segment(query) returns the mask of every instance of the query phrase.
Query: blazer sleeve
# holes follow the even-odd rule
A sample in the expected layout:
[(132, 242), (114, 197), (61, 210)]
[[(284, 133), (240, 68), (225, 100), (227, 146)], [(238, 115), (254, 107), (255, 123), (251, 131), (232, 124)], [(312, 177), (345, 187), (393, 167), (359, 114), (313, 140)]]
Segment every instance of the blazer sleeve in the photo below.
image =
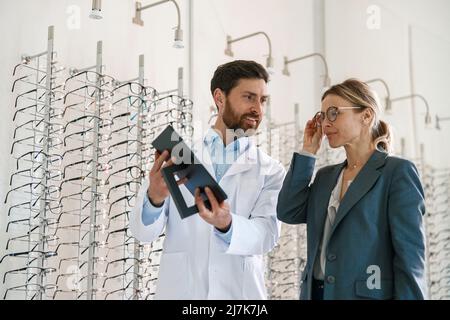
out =
[(395, 299), (427, 299), (427, 284), (425, 272), (425, 233), (423, 223), (423, 216), (425, 213), (424, 194), (417, 170), (413, 163), (405, 160), (398, 164), (395, 169), (390, 189), (388, 203), (388, 213), (390, 229), (394, 251), (393, 265), (394, 269), (394, 291)]
[(277, 216), (280, 221), (289, 224), (297, 224), (306, 223), (307, 217), (307, 208), (310, 191), (310, 183), (314, 172), (314, 168), (316, 159), (310, 156), (302, 155), (298, 153), (294, 153), (289, 170), (284, 181), (278, 197), (277, 210)]
[(167, 221), (170, 197), (166, 198), (165, 202), (163, 206), (162, 211), (159, 217), (153, 223), (149, 225), (145, 225), (143, 222), (142, 217), (144, 202), (149, 185), (149, 181), (147, 178), (142, 185), (138, 193), (135, 205), (131, 211), (129, 224), (130, 230), (133, 236), (138, 240), (145, 243), (149, 243), (157, 239), (163, 232), (165, 225)]

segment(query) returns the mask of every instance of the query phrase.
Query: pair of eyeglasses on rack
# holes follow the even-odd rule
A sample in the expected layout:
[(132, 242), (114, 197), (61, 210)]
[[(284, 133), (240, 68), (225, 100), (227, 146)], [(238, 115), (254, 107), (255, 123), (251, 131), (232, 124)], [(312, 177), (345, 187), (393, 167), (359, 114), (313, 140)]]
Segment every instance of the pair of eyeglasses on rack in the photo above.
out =
[(150, 290), (145, 288), (141, 289), (134, 289), (131, 282), (127, 286), (127, 287), (107, 292), (105, 296), (105, 300), (108, 300), (109, 297), (114, 295), (121, 294), (122, 296), (121, 301), (122, 299), (129, 300), (134, 299), (135, 297), (139, 299), (146, 299), (149, 295), (153, 295), (150, 291)]
[[(63, 143), (66, 147), (68, 144), (75, 145), (79, 144), (86, 145), (86, 142), (93, 141), (94, 137), (94, 128), (84, 128), (83, 130), (64, 135)], [(103, 148), (108, 148), (109, 144), (112, 139), (112, 134), (107, 129), (107, 132), (97, 132), (97, 140), (98, 148), (102, 149)]]
[(50, 95), (49, 96), (50, 105), (59, 101), (65, 101), (64, 92), (55, 90), (51, 90), (44, 88), (35, 88), (19, 94), (15, 98), (14, 108), (15, 110), (19, 106), (19, 102), (23, 100), (30, 100), (36, 102), (40, 102), (44, 103), (45, 101), (46, 95)]
[[(36, 79), (37, 75), (35, 74), (29, 74), (27, 75), (18, 77), (18, 78), (14, 80), (11, 91), (13, 93), (18, 83), (34, 87), (43, 89), (47, 89), (47, 88), (44, 84), (47, 78), (47, 74), (41, 77)], [(62, 85), (56, 85), (55, 80), (56, 80), (56, 76), (52, 76), (51, 78), (50, 89), (54, 90), (62, 88)], [(36, 81), (33, 82), (33, 77)]]
[(97, 167), (97, 170), (100, 172), (108, 171), (112, 169), (112, 165), (111, 165), (108, 160), (108, 163), (102, 163), (97, 161), (97, 162), (92, 159), (84, 159), (86, 160), (82, 160), (78, 161), (65, 165), (63, 170), (62, 177), (65, 178), (68, 176), (68, 171), (72, 169), (78, 171), (76, 172), (80, 172), (80, 170), (79, 166), (86, 167), (85, 169), (91, 171), (92, 171), (94, 165), (98, 166)]
[[(54, 292), (53, 297), (52, 295), (53, 300), (57, 299), (61, 294), (70, 294), (75, 295), (75, 299), (79, 300), (80, 299), (85, 298), (84, 296), (88, 295), (88, 290), (74, 289), (70, 289), (66, 290), (62, 289), (59, 289)], [(93, 288), (92, 287), (91, 292), (95, 300), (96, 295), (103, 293), (103, 292), (102, 288)]]
[(63, 86), (64, 88), (73, 82), (97, 84), (101, 86), (114, 86), (116, 82), (115, 78), (111, 76), (90, 70), (86, 70), (79, 72), (75, 73), (67, 78), (66, 79)]
[[(21, 212), (25, 211), (29, 211), (31, 213), (37, 213), (41, 212), (41, 207), (45, 206), (44, 208), (54, 214), (59, 214), (62, 208), (55, 200), (51, 200), (42, 195), (36, 197), (26, 201), (10, 205), (8, 212), (8, 218), (13, 213), (17, 211)], [(39, 206), (35, 205), (39, 204)]]
[[(59, 204), (62, 208), (65, 205), (72, 207), (77, 206), (79, 211), (83, 211), (90, 205), (95, 201), (101, 204), (106, 202), (107, 198), (106, 194), (99, 192), (94, 192), (91, 190), (91, 186), (85, 186), (81, 191), (72, 193), (68, 195), (62, 196), (60, 199)], [(66, 212), (62, 211), (58, 217), (60, 218), (63, 216), (68, 216), (75, 215), (71, 212)], [(81, 213), (77, 213), (82, 217)], [(102, 214), (99, 216), (107, 216)]]
[[(76, 147), (72, 149), (68, 150), (67, 150), (62, 154), (61, 158), (65, 158), (68, 154), (78, 154), (78, 155), (84, 152), (89, 149), (94, 147), (94, 143), (88, 143), (80, 147)], [(97, 147), (95, 149), (97, 153), (99, 159), (104, 157), (108, 157), (113, 152), (107, 148)]]
[(81, 112), (88, 115), (95, 115), (97, 110), (99, 110), (99, 115), (108, 114), (112, 111), (113, 104), (110, 101), (106, 100), (89, 99), (81, 98), (81, 100), (70, 104), (65, 104), (63, 110), (61, 114), (61, 118), (65, 118), (70, 117), (72, 113), (78, 114)]
[(11, 226), (16, 225), (20, 226), (21, 225), (25, 227), (30, 228), (28, 232), (29, 235), (31, 233), (35, 230), (31, 227), (39, 227), (42, 225), (49, 227), (56, 224), (57, 222), (55, 218), (47, 217), (42, 217), (38, 214), (34, 216), (30, 216), (26, 218), (22, 218), (13, 220), (10, 220), (7, 224), (6, 232), (9, 232)]
[(100, 99), (105, 99), (113, 96), (113, 92), (101, 86), (99, 86), (91, 84), (87, 84), (82, 86), (69, 91), (69, 92), (65, 93), (63, 97), (62, 98), (64, 104), (66, 104), (68, 97), (74, 96), (83, 98), (87, 98), (87, 97), (95, 99), (97, 98)]
[(109, 199), (112, 192), (117, 192), (121, 191), (122, 188), (127, 191), (132, 192), (137, 192), (139, 189), (141, 185), (141, 182), (133, 181), (128, 181), (121, 183), (110, 187), (110, 188), (108, 191), (106, 198)]
[(151, 139), (153, 139), (160, 133), (169, 125), (170, 125), (176, 128), (177, 132), (178, 132), (183, 136), (193, 136), (194, 130), (193, 126), (189, 124), (180, 123), (176, 121), (169, 121), (164, 123), (150, 127), (149, 133), (147, 137)]
[(138, 114), (137, 112), (133, 112), (127, 111), (113, 116), (112, 118), (112, 122), (114, 123), (118, 123), (120, 121), (126, 122), (133, 121), (137, 118)]
[(56, 273), (56, 268), (50, 267), (45, 267), (47, 268), (41, 267), (28, 266), (24, 267), (12, 270), (9, 270), (4, 273), (3, 280), (3, 284), (5, 284), (8, 275), (25, 275), (29, 277), (26, 281), (27, 283), (31, 281), (34, 277), (42, 275), (47, 276), (52, 273)]
[(29, 187), (30, 191), (28, 192), (34, 195), (38, 195), (40, 194), (35, 191), (40, 185), (45, 191), (46, 195), (49, 199), (55, 200), (59, 198), (60, 194), (60, 190), (57, 186), (53, 185), (45, 185), (41, 182), (29, 182), (31, 183), (26, 183), (19, 186), (11, 189), (7, 192), (4, 203), (7, 203), (9, 195), (13, 192), (24, 192), (23, 190)]
[(17, 171), (10, 175), (10, 181), (9, 185), (12, 186), (14, 181), (13, 181), (16, 176), (16, 180), (21, 177), (29, 179), (38, 179), (40, 180), (44, 178), (48, 180), (61, 181), (63, 177), (63, 173), (58, 169), (44, 169), (43, 164), (37, 164), (36, 166), (23, 170)]
[(131, 238), (132, 236), (131, 232), (129, 229), (129, 227), (126, 227), (122, 228), (114, 230), (107, 232), (106, 241), (107, 243), (111, 243), (110, 239), (112, 236), (112, 238), (120, 236), (123, 236), (127, 238)]
[[(60, 259), (58, 266), (58, 270), (62, 270), (61, 266), (66, 263), (71, 263), (67, 266), (79, 265), (78, 269), (81, 271), (84, 268), (88, 266), (88, 262), (87, 260), (83, 261), (83, 257), (79, 255), (77, 255), (77, 256), (65, 258)], [(98, 265), (106, 265), (107, 261), (106, 257), (100, 256), (96, 256), (91, 258), (92, 262)], [(57, 278), (57, 282), (59, 278), (64, 277), (65, 276), (61, 275)]]
[[(47, 106), (43, 103), (36, 103), (23, 107), (17, 108), (14, 113), (13, 120), (14, 121), (15, 121), (18, 115), (22, 115), (30, 117), (31, 116), (37, 118), (43, 118), (47, 115), (44, 113)], [(61, 108), (54, 106), (53, 106), (48, 110), (50, 119), (62, 119), (63, 117), (63, 112)]]
[(148, 160), (147, 157), (143, 156), (137, 152), (128, 152), (128, 153), (120, 155), (116, 157), (109, 160), (108, 161), (108, 165), (111, 165), (111, 167), (113, 163), (124, 162), (126, 163), (133, 162), (141, 163)]
[(190, 99), (186, 99), (177, 95), (167, 95), (169, 96), (162, 97), (152, 102), (156, 107), (153, 108), (156, 110), (158, 109), (158, 105), (163, 105), (164, 103), (167, 105), (177, 105), (183, 108), (189, 108), (193, 107), (193, 103)]
[(98, 186), (104, 185), (105, 184), (104, 180), (100, 178), (96, 178), (92, 176), (93, 171), (89, 171), (89, 172), (83, 175), (78, 176), (64, 179), (60, 184), (58, 188), (60, 192), (65, 184), (69, 183), (80, 182), (81, 185), (86, 179), (92, 182), (93, 182)]
[(56, 252), (52, 251), (45, 251), (33, 250), (35, 251), (30, 251), (16, 252), (5, 254), (0, 260), (0, 264), (8, 257), (13, 257), (28, 258), (30, 257), (34, 259), (43, 258), (49, 258), (57, 256)]
[(92, 115), (84, 115), (69, 121), (64, 127), (64, 132), (66, 132), (68, 127), (73, 125), (77, 125), (80, 121), (84, 120), (88, 120), (89, 123), (92, 123), (93, 120), (97, 120), (100, 128), (110, 126), (113, 124), (112, 120), (107, 119)]
[(152, 276), (149, 274), (144, 274), (138, 273), (134, 271), (135, 266), (131, 265), (121, 273), (110, 276), (105, 278), (104, 282), (103, 280), (102, 288), (105, 288), (106, 284), (111, 283), (109, 282), (114, 282), (117, 284), (123, 283), (123, 282), (127, 283), (127, 284), (136, 280), (140, 282), (146, 277)]
[(45, 161), (50, 165), (57, 166), (57, 167), (61, 166), (63, 158), (63, 155), (55, 154), (56, 153), (48, 154), (41, 150), (36, 150), (34, 151), (29, 151), (23, 154), (16, 159), (16, 169), (19, 170), (19, 165), (20, 161), (25, 161), (33, 163)]
[(50, 137), (43, 135), (35, 135), (37, 134), (16, 140), (13, 141), (12, 146), (10, 152), (11, 156), (14, 152), (14, 150), (16, 145), (24, 145), (30, 147), (40, 147), (44, 144), (48, 144), (49, 148), (52, 148), (59, 149), (63, 146), (63, 142), (61, 138), (57, 136), (51, 137)]
[(15, 127), (13, 137), (13, 139), (15, 139), (19, 130), (25, 130), (35, 132), (39, 132), (37, 133), (44, 134), (45, 126), (49, 127), (47, 129), (48, 134), (62, 134), (63, 132), (64, 127), (62, 124), (49, 122), (45, 121), (44, 118), (40, 118), (42, 119), (32, 119), (20, 125)]
[(55, 245), (59, 240), (59, 237), (55, 236), (47, 235), (43, 236), (39, 234), (35, 234), (28, 232), (25, 234), (9, 238), (6, 245), (6, 250), (9, 250), (10, 244), (11, 243), (16, 242), (20, 242), (28, 244), (32, 244), (37, 245), (35, 244), (43, 243), (47, 245), (47, 246), (51, 245)]
[[(12, 76), (14, 77), (18, 72), (22, 72), (23, 70), (35, 72), (35, 74), (47, 74), (47, 70), (46, 68), (47, 66), (46, 61), (39, 58), (31, 60), (26, 60), (14, 66)], [(55, 75), (56, 74), (66, 69), (64, 68), (59, 68), (56, 66), (57, 62), (58, 61), (54, 60), (50, 62), (51, 64), (51, 74)], [(54, 58), (57, 52), (53, 52), (53, 54), (52, 58)], [(41, 65), (42, 62), (42, 67)]]
[(55, 292), (57, 288), (56, 285), (50, 284), (46, 285), (42, 285), (29, 283), (27, 284), (13, 287), (7, 288), (4, 295), (3, 300), (7, 299), (9, 293), (13, 291), (18, 291), (25, 292), (23, 293), (27, 294), (30, 292), (35, 292), (31, 299), (32, 300), (36, 297), (37, 293), (37, 292), (46, 294), (48, 296), (46, 297), (51, 297), (53, 292)]
[(157, 97), (158, 97), (158, 92), (153, 87), (145, 86), (137, 82), (130, 81), (130, 82), (121, 83), (113, 89), (113, 92), (119, 91), (124, 89), (134, 94), (134, 95), (143, 96), (149, 97), (153, 99)]
[(116, 143), (109, 146), (110, 149), (116, 149), (121, 146), (123, 146), (127, 147), (134, 144), (143, 146), (145, 145), (143, 142), (136, 139), (127, 139)]
[[(115, 171), (109, 174), (105, 181), (105, 185), (109, 185), (112, 177), (119, 177), (126, 178), (129, 176), (133, 179), (138, 180), (136, 179), (141, 179), (146, 176), (145, 175), (145, 171), (142, 170), (141, 167), (135, 165), (131, 165), (124, 168)], [(121, 174), (124, 173), (124, 175)]]
[(192, 120), (192, 113), (189, 111), (183, 111), (176, 108), (171, 108), (169, 109), (164, 111), (154, 112), (150, 114), (149, 119), (150, 124), (155, 123), (159, 121), (161, 121), (161, 119), (170, 119), (174, 121), (178, 121), (191, 122)]
[(295, 258), (291, 259), (271, 259), (270, 264), (270, 268), (269, 266), (270, 271), (281, 273), (284, 272), (292, 271), (292, 269), (297, 269), (298, 265), (303, 259), (299, 258)]
[(141, 110), (141, 112), (148, 112), (148, 110), (151, 105), (149, 101), (149, 100), (140, 96), (133, 95), (130, 95), (123, 97), (112, 102), (112, 108), (116, 108), (120, 106), (128, 107), (132, 107), (136, 110)]

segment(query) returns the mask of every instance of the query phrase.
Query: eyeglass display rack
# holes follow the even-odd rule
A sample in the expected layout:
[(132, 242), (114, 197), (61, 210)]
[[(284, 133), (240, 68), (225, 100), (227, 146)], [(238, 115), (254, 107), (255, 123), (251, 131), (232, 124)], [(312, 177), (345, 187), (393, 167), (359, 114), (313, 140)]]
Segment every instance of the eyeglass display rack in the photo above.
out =
[(97, 42), (96, 65), (82, 69), (58, 69), (54, 49), (54, 27), (48, 29), (48, 50), (38, 55), (25, 57), (14, 69), (13, 91), (17, 93), (14, 117), (14, 134), (11, 151), (17, 162), (16, 170), (11, 176), (11, 187), (5, 198), (8, 208), (8, 216), (6, 253), (0, 261), (8, 267), (3, 276), (3, 299), (152, 299), (159, 268), (159, 261), (164, 235), (150, 244), (140, 243), (132, 237), (128, 227), (128, 217), (143, 179), (147, 176), (154, 160), (154, 149), (149, 144), (168, 124), (172, 124), (189, 144), (193, 138), (192, 112), (193, 102), (183, 97), (183, 68), (178, 68), (178, 88), (161, 93), (144, 84), (144, 56), (139, 56), (139, 75), (136, 79), (121, 81), (105, 74), (102, 58), (102, 41)]
[(450, 300), (450, 210), (449, 206), (450, 200), (450, 168), (435, 168), (428, 165), (424, 165), (422, 171), (422, 179), (425, 195), (426, 204), (425, 225), (427, 237), (427, 271), (429, 295), (430, 299), (437, 300)]

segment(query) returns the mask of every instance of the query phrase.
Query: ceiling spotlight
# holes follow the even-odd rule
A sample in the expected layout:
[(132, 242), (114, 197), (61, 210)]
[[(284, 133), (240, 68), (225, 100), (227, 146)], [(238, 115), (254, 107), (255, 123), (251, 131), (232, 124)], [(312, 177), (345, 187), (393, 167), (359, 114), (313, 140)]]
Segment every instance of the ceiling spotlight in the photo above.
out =
[(330, 87), (331, 81), (330, 77), (329, 76), (328, 66), (327, 62), (325, 58), (322, 54), (318, 53), (313, 53), (308, 55), (296, 58), (290, 60), (286, 57), (284, 57), (284, 67), (282, 73), (287, 76), (290, 76), (290, 72), (288, 66), (289, 64), (313, 57), (318, 57), (323, 61), (325, 69), (325, 73), (323, 83), (323, 87), (327, 88)]
[(385, 111), (387, 114), (391, 114), (392, 110), (391, 99), (390, 89), (386, 82), (383, 79), (379, 78), (375, 78), (377, 79), (373, 79), (366, 81), (367, 84), (376, 82), (380, 82), (385, 88), (386, 92), (385, 105)]
[(441, 130), (441, 122), (448, 121), (450, 121), (450, 117), (444, 117), (440, 118), (437, 114), (436, 116), (436, 123), (435, 127), (437, 130)]
[(273, 68), (274, 64), (274, 60), (272, 54), (272, 48), (271, 41), (268, 35), (264, 32), (256, 32), (251, 34), (234, 39), (233, 39), (229, 36), (227, 36), (227, 44), (224, 53), (229, 56), (232, 57), (234, 56), (234, 52), (232, 50), (231, 44), (239, 41), (253, 37), (258, 35), (262, 35), (267, 39), (269, 52), (266, 61), (266, 67), (267, 71), (271, 74), (275, 73)]
[(93, 0), (92, 3), (92, 9), (90, 14), (89, 15), (90, 18), (93, 19), (98, 20), (103, 18), (103, 17), (101, 9), (101, 0)]
[(182, 29), (178, 29), (178, 27), (175, 31), (174, 42), (173, 47), (179, 49), (184, 48), (183, 37), (183, 33)]
[(174, 4), (177, 11), (177, 20), (178, 22), (175, 31), (174, 41), (173, 48), (184, 48), (183, 39), (183, 32), (181, 28), (181, 18), (180, 9), (178, 3), (174, 0), (162, 0), (146, 6), (142, 6), (141, 2), (136, 2), (135, 9), (135, 15), (132, 20), (133, 23), (143, 26), (144, 22), (142, 19), (141, 14), (144, 10), (163, 4), (167, 2), (171, 2)]
[(432, 122), (430, 111), (429, 103), (428, 102), (422, 95), (418, 94), (413, 94), (393, 99), (390, 100), (391, 104), (392, 103), (403, 100), (407, 100), (407, 99), (411, 100), (415, 98), (417, 98), (423, 101), (426, 108), (425, 123), (426, 127), (430, 127), (429, 126)]

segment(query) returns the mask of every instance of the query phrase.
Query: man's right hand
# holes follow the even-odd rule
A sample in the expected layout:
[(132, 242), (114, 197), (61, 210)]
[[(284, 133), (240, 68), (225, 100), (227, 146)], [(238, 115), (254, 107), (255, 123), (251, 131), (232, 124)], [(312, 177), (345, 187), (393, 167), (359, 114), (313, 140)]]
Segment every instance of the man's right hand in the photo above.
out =
[[(161, 154), (157, 151), (155, 151), (155, 161), (153, 166), (149, 174), (150, 185), (147, 191), (148, 196), (153, 205), (161, 206), (166, 198), (170, 195), (170, 193), (162, 175), (162, 169), (169, 166), (173, 165), (173, 159), (168, 160), (170, 156), (170, 152), (166, 150)], [(178, 185), (183, 184), (187, 181), (187, 178), (183, 178), (178, 181)]]

